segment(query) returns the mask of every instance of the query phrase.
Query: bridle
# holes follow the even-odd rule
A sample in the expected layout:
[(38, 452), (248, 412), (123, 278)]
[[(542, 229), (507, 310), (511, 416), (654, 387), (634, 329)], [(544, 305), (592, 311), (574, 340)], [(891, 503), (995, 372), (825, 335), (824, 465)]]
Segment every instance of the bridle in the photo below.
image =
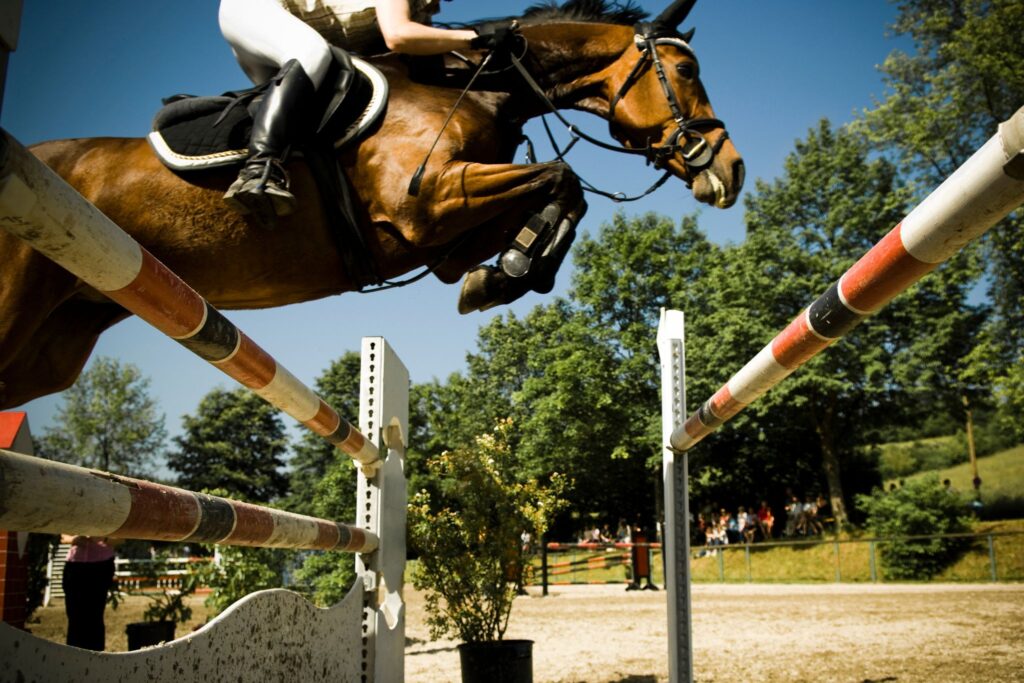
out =
[[(728, 136), (724, 123), (720, 119), (707, 117), (687, 118), (675, 92), (670, 85), (660, 56), (657, 49), (658, 45), (670, 45), (684, 52), (696, 62), (696, 55), (684, 37), (673, 32), (665, 32), (648, 23), (637, 25), (634, 42), (640, 54), (631, 72), (611, 101), (609, 115), (613, 116), (616, 105), (625, 95), (648, 65), (653, 65), (660, 85), (668, 103), (676, 128), (665, 145), (658, 146), (650, 145), (640, 150), (657, 169), (663, 167), (668, 160), (678, 154), (689, 168), (698, 172), (708, 167)], [(700, 128), (723, 128), (723, 133), (712, 148)]]
[[(729, 136), (722, 121), (716, 118), (706, 117), (688, 118), (668, 80), (663, 62), (658, 52), (658, 46), (669, 45), (681, 50), (696, 61), (696, 54), (682, 35), (654, 24), (645, 22), (637, 25), (633, 42), (640, 54), (629, 74), (611, 101), (609, 108), (609, 129), (614, 126), (614, 110), (646, 69), (653, 66), (676, 126), (664, 145), (652, 144), (649, 139), (644, 147), (629, 147), (611, 144), (586, 134), (567, 120), (537, 83), (516, 54), (510, 56), (513, 65), (531, 89), (546, 105), (548, 109), (568, 130), (573, 140), (563, 149), (559, 149), (545, 121), (544, 125), (559, 160), (564, 161), (564, 156), (580, 138), (608, 151), (644, 156), (648, 163), (659, 169), (666, 168), (667, 162), (678, 155), (693, 176), (708, 168)], [(585, 189), (618, 201), (632, 201), (645, 197), (660, 187), (672, 174), (667, 169), (665, 174), (645, 192), (633, 197), (598, 190), (584, 181)], [(722, 127), (722, 134), (712, 146), (701, 129)]]

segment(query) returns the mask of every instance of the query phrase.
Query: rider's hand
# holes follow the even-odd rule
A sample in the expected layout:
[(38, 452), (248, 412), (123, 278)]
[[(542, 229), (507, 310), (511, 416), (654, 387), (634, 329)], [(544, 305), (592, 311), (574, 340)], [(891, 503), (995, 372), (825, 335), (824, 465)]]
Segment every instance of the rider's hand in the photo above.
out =
[(517, 26), (514, 22), (509, 24), (499, 25), (478, 29), (478, 35), (471, 40), (470, 46), (474, 49), (484, 49), (493, 52), (508, 54), (512, 53), (517, 44)]

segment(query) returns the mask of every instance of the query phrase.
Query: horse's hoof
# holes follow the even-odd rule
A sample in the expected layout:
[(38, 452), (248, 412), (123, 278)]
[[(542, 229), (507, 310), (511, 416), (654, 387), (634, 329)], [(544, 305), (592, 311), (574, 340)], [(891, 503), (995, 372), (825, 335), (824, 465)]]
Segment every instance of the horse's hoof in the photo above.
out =
[(464, 315), (477, 310), (483, 311), (501, 303), (500, 298), (504, 276), (498, 269), (491, 266), (477, 266), (466, 273), (460, 293), (458, 304), (458, 312)]

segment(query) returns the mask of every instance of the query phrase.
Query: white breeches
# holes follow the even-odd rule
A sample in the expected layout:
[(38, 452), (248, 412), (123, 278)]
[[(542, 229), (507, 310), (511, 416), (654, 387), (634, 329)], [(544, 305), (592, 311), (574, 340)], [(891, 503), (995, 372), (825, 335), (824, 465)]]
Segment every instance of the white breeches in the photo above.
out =
[(219, 10), (219, 22), (221, 30), (246, 75), (256, 84), (264, 82), (275, 75), (283, 64), (292, 59), (297, 59), (317, 89), (323, 81), (332, 60), (328, 44), (320, 34), (282, 7), (277, 0), (221, 0)]

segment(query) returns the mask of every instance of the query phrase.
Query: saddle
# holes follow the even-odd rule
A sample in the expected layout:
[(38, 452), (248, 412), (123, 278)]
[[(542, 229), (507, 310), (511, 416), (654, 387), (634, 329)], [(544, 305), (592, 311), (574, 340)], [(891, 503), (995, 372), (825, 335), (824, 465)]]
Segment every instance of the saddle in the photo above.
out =
[[(380, 118), (387, 104), (388, 81), (376, 67), (337, 48), (332, 48), (334, 60), (327, 79), (319, 92), (318, 110), (324, 112), (317, 125), (296, 145), (293, 154), (304, 159), (315, 178), (329, 223), (335, 227), (334, 235), (348, 271), (361, 287), (380, 283), (355, 219), (348, 182), (336, 159), (336, 150), (365, 135)], [(155, 117), (148, 141), (159, 159), (169, 168), (181, 174), (228, 166), (241, 166), (249, 156), (248, 148), (253, 116), (267, 85), (259, 85), (249, 89), (227, 92), (219, 96), (177, 95), (167, 98)]]

